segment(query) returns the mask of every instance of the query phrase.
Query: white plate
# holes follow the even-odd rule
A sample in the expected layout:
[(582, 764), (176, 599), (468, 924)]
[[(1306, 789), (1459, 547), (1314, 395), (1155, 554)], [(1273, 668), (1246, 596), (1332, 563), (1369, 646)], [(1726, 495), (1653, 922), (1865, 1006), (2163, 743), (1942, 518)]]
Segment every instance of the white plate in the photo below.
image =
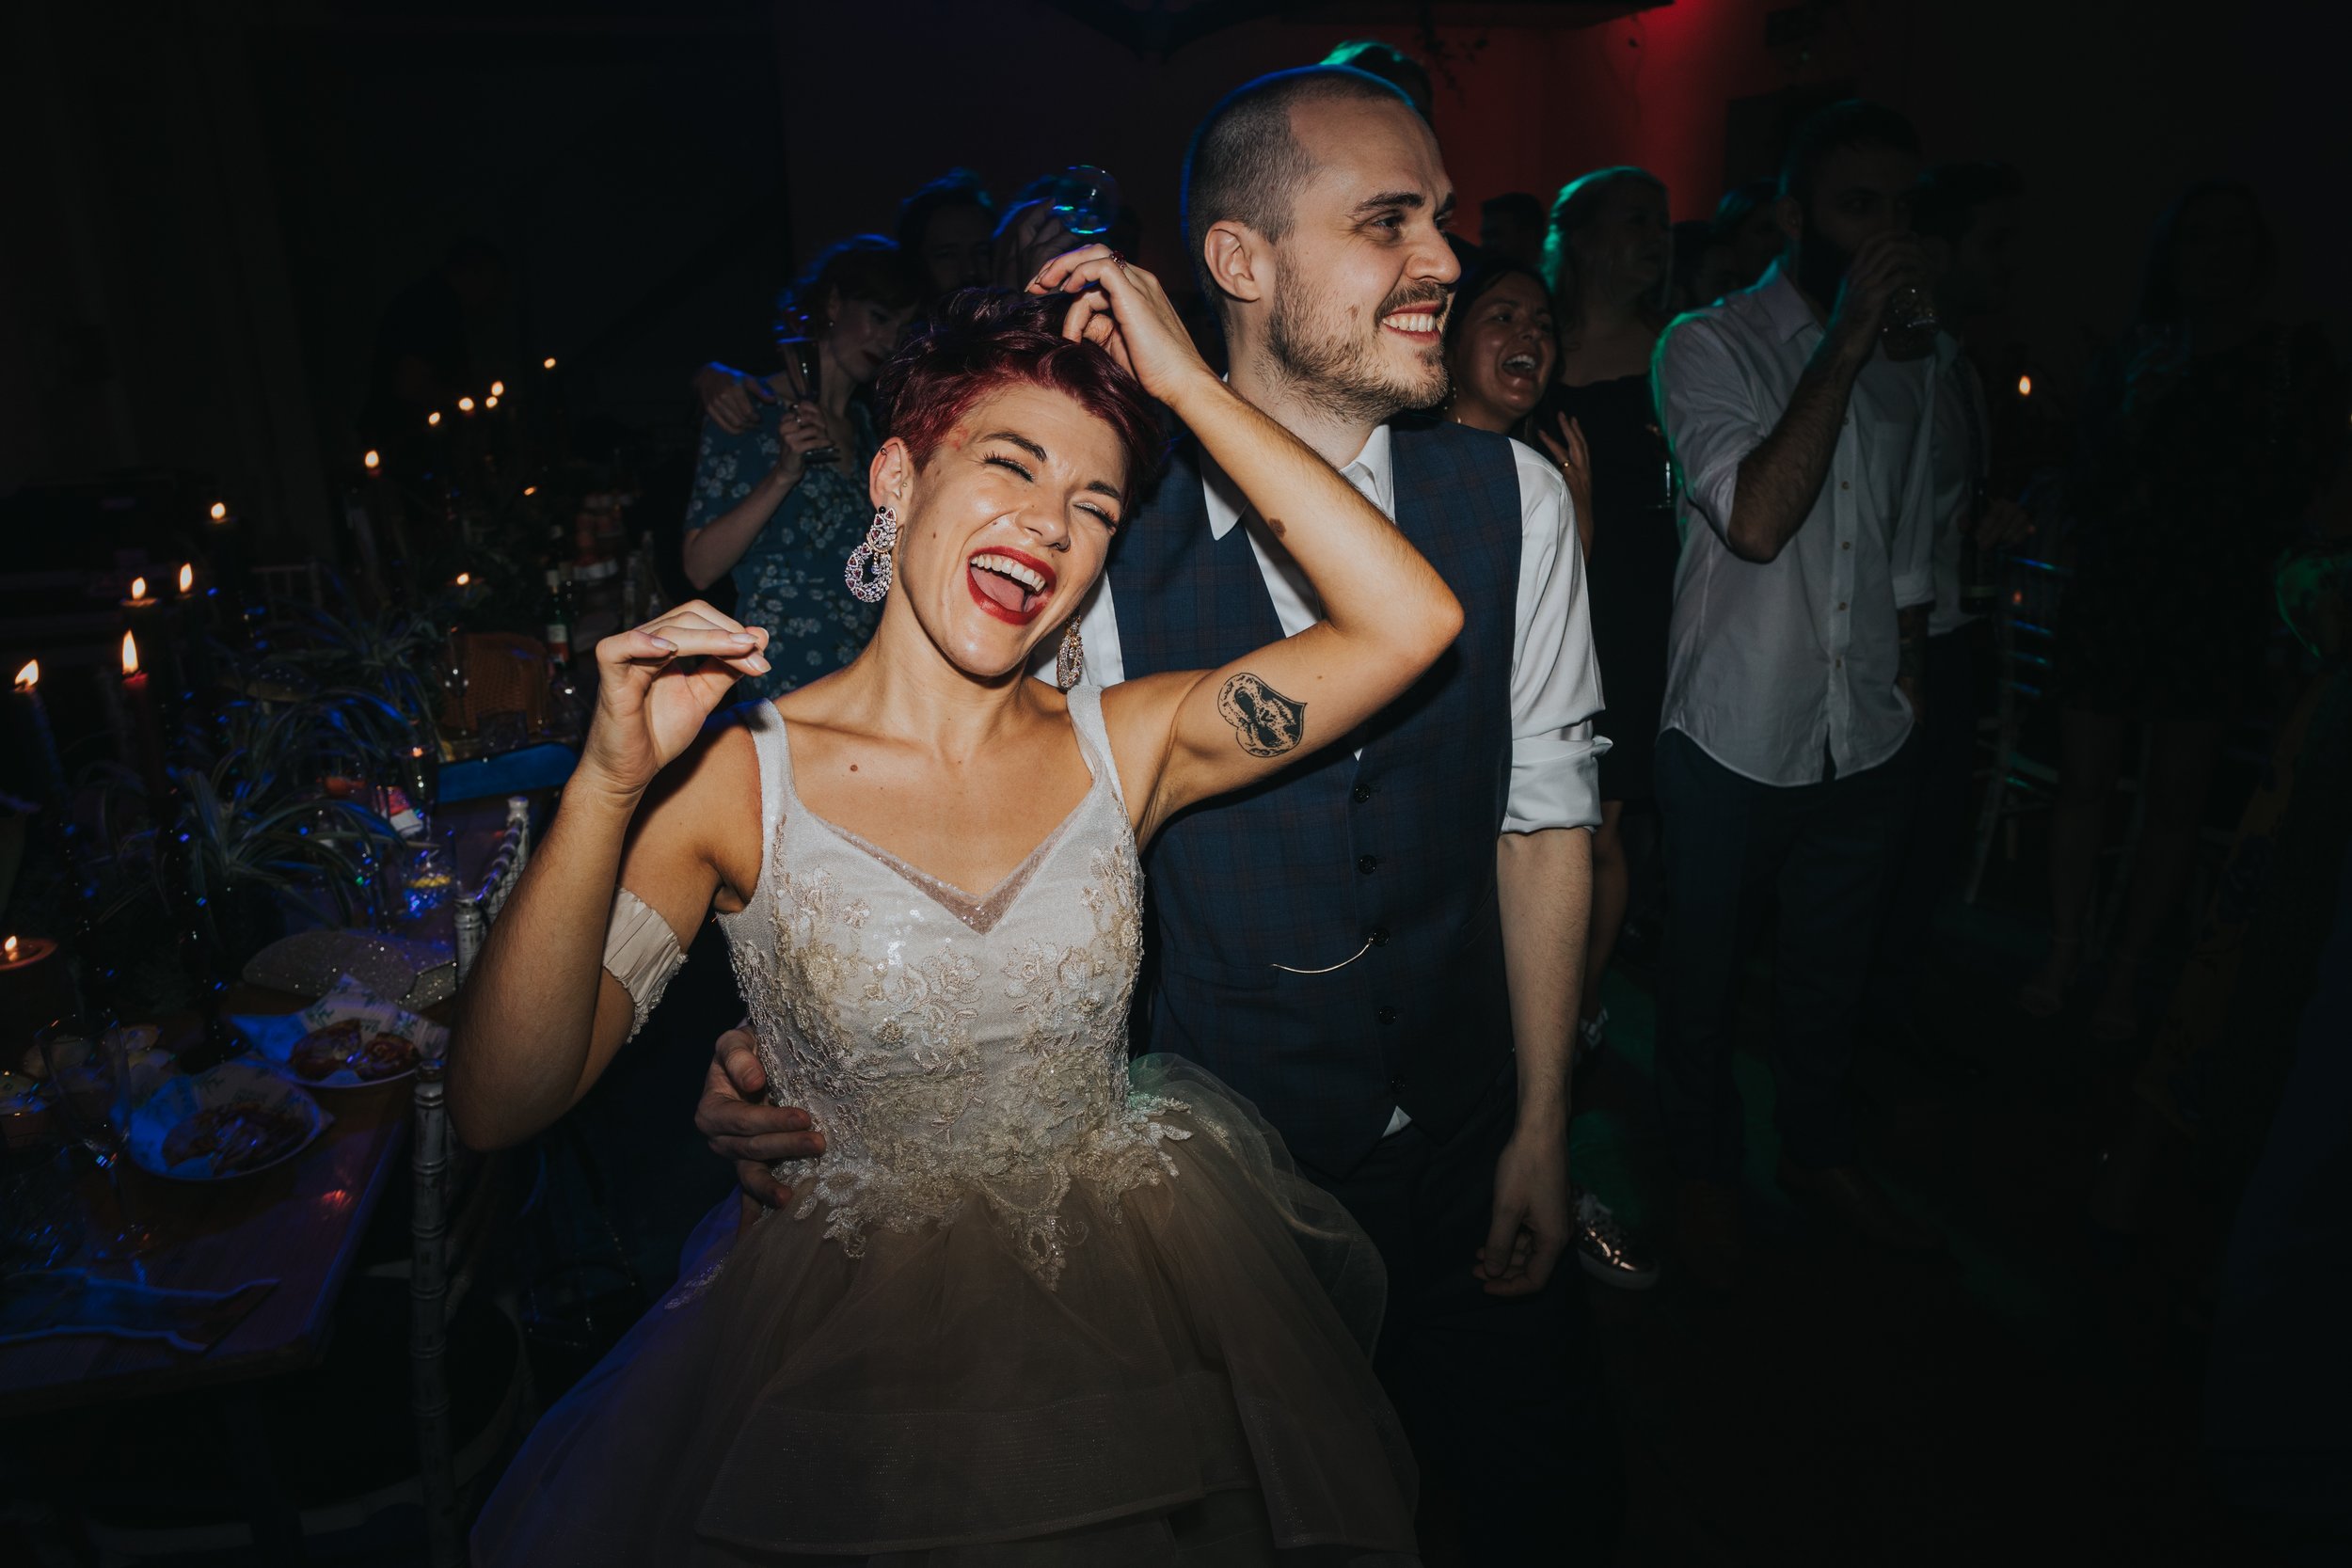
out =
[[(175, 1074), (132, 1113), (126, 1142), (128, 1153), (142, 1169), (169, 1180), (200, 1182), (236, 1180), (283, 1164), (312, 1144), (332, 1119), (307, 1093), (277, 1073), (243, 1061), (222, 1063), (195, 1077)], [(165, 1139), (185, 1121), (207, 1108), (242, 1103), (262, 1104), (296, 1119), (305, 1129), (297, 1141), (266, 1162), (228, 1172), (215, 1172), (210, 1155), (167, 1164), (164, 1153)]]

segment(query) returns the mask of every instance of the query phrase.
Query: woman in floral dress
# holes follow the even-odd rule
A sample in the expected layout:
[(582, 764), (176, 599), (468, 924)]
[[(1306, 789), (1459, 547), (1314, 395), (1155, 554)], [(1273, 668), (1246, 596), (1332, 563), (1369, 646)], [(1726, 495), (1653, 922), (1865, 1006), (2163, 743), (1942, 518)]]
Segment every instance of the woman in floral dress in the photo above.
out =
[[(778, 696), (847, 664), (872, 634), (878, 611), (847, 593), (841, 565), (871, 520), (865, 476), (878, 444), (868, 415), (853, 395), (870, 382), (914, 316), (923, 289), (896, 245), (881, 236), (859, 236), (827, 248), (786, 293), (779, 323), (804, 326), (819, 368), (817, 395), (810, 398), (791, 352), (777, 374), (745, 384), (769, 400), (773, 416), (738, 436), (706, 420), (686, 520), (682, 565), (698, 590), (731, 575), (739, 617), (770, 630), (769, 671), (742, 681), (743, 695)], [(810, 463), (807, 453), (830, 448), (833, 461)]]

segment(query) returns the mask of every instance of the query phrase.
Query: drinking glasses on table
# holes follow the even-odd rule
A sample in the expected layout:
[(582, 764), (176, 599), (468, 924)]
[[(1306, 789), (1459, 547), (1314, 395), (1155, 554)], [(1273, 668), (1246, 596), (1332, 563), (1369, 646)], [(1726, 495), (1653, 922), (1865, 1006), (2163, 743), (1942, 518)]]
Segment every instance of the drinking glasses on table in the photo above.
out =
[(105, 1177), (116, 1212), (111, 1229), (98, 1215), (90, 1235), (89, 1256), (100, 1260), (127, 1259), (144, 1255), (158, 1243), (153, 1227), (135, 1214), (124, 1191), (120, 1171), (131, 1114), (160, 1074), (148, 1059), (141, 1033), (119, 1028), (106, 1029), (95, 1040), (61, 1025), (40, 1030), (35, 1038), (46, 1067), (55, 1104), (69, 1132), (89, 1150)]

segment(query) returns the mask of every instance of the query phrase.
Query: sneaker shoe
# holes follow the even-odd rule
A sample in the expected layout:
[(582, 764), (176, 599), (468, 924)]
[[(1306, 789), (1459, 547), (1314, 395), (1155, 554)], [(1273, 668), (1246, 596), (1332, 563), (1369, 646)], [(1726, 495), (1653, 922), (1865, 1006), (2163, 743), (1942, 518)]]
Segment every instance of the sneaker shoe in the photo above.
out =
[(1581, 1265), (1588, 1275), (1613, 1288), (1635, 1291), (1646, 1290), (1656, 1283), (1660, 1274), (1656, 1261), (1636, 1247), (1613, 1212), (1591, 1192), (1572, 1185), (1575, 1220), (1574, 1243)]

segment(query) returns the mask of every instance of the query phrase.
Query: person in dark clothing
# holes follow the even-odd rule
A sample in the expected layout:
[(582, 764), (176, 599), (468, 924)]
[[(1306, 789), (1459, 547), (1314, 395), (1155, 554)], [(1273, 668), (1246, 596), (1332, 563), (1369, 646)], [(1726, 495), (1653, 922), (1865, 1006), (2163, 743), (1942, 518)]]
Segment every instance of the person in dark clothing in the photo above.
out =
[(1546, 248), (1547, 277), (1561, 327), (1561, 371), (1537, 418), (1539, 433), (1577, 431), (1588, 453), (1590, 505), (1579, 516), (1595, 586), (1593, 608), (1597, 651), (1602, 666), (1612, 749), (1600, 761), (1601, 825), (1594, 836), (1595, 888), (1581, 1027), (1582, 1050), (1601, 1049), (1608, 1025), (1600, 984), (1629, 906), (1630, 880), (1624, 838), (1624, 815), (1653, 810), (1651, 768), (1665, 687), (1668, 627), (1680, 540), (1675, 520), (1672, 462), (1652, 399), (1649, 370), (1659, 333), (1665, 324), (1665, 291), (1672, 274), (1667, 192), (1661, 182), (1640, 168), (1622, 166), (1595, 171), (1565, 186), (1554, 205)]

